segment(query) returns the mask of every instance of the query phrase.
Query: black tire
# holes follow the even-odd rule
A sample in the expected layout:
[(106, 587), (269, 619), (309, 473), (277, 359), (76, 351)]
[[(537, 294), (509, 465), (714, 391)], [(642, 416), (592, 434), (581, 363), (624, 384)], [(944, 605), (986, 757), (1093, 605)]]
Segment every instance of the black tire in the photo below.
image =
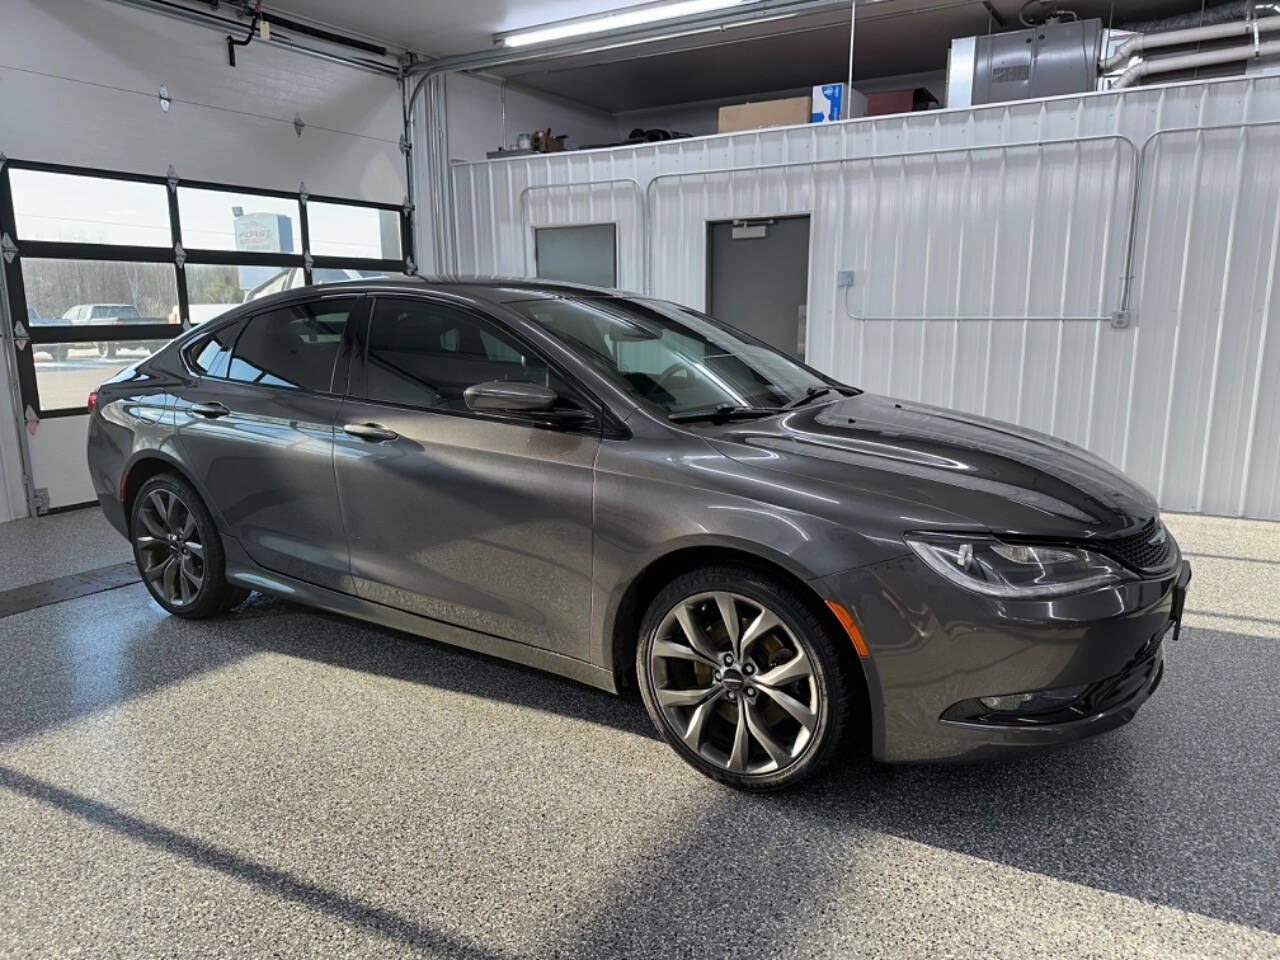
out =
[(112, 343), (104, 343), (97, 343), (97, 351), (100, 357), (105, 358), (115, 358), (117, 354), (117, 345)]
[[(835, 757), (842, 756), (852, 742), (862, 688), (855, 671), (859, 670), (847, 639), (839, 635), (815, 598), (807, 597), (782, 580), (762, 570), (728, 565), (700, 568), (677, 577), (656, 595), (641, 621), (636, 660), (638, 684), (648, 713), (663, 738), (683, 759), (706, 776), (742, 791), (765, 792), (792, 788), (813, 776)], [(749, 614), (752, 603), (774, 614), (790, 637), (807, 654), (809, 672), (801, 689), (813, 692), (816, 684), (816, 720), (806, 742), (782, 765), (775, 760), (776, 769), (753, 772), (748, 763), (744, 773), (729, 769), (730, 759), (714, 762), (687, 742), (659, 703), (655, 673), (667, 670), (665, 666), (654, 667), (652, 653), (664, 622), (669, 624), (677, 606), (709, 593), (733, 593), (735, 611)], [(761, 690), (751, 691), (749, 678), (742, 694), (716, 704), (712, 722), (720, 725), (722, 735), (729, 724), (727, 716), (736, 716), (747, 704), (746, 693), (755, 694), (749, 704), (761, 708), (770, 702)], [(760, 685), (774, 663), (757, 666), (756, 683)], [(738, 672), (747, 672), (748, 650), (744, 649)], [(695, 664), (688, 669), (706, 670), (705, 665)], [(691, 719), (683, 735), (693, 728)], [(673, 682), (679, 688), (690, 683)], [(710, 632), (703, 639), (712, 641)]]
[(69, 350), (68, 346), (64, 344), (57, 344), (50, 347), (50, 353), (53, 359), (57, 362), (63, 362), (67, 359)]
[[(134, 498), (130, 519), (130, 538), (140, 575), (152, 597), (169, 613), (189, 619), (201, 619), (211, 617), (237, 606), (248, 597), (249, 591), (229, 584), (225, 578), (225, 553), (212, 516), (193, 486), (178, 474), (165, 472), (148, 479)], [(184, 602), (166, 595), (166, 582), (163, 575), (148, 577), (148, 569), (154, 570), (160, 565), (167, 549), (174, 563), (186, 562), (191, 565), (191, 556), (181, 551), (185, 545), (180, 543), (168, 548), (156, 542), (157, 502), (173, 502), (168, 498), (176, 498), (182, 510), (178, 515), (194, 523), (194, 542), (202, 548), (203, 560), (200, 566), (200, 584)]]

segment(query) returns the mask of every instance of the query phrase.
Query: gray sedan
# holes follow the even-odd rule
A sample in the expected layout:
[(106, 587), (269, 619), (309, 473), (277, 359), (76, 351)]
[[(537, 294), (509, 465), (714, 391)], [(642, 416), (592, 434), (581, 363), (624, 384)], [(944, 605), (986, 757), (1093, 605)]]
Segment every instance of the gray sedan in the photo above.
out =
[(683, 759), (712, 778), (749, 791), (786, 788), (858, 749), (887, 762), (966, 758), (1055, 746), (1126, 723), (1162, 679), (1164, 642), (1177, 634), (1190, 569), (1161, 522), (1153, 497), (1095, 456), (1046, 435), (957, 412), (875, 396), (833, 380), (725, 324), (674, 303), (580, 286), (517, 281), (367, 281), (295, 290), (251, 302), (189, 332), (101, 387), (91, 399), (88, 463), (107, 519), (131, 541), (143, 579), (158, 604), (175, 615), (200, 619), (232, 609), (253, 589), (485, 652), (615, 691), (638, 689), (658, 730)]

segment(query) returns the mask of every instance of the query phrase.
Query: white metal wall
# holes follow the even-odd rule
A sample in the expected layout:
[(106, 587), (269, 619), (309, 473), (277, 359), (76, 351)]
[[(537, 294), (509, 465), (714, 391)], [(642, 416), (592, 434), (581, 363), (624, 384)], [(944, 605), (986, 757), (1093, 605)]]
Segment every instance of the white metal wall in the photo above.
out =
[[(1251, 77), (695, 139), (640, 147), (458, 165), (453, 171), (460, 268), (468, 274), (528, 275), (533, 226), (615, 220), (619, 225), (620, 284), (702, 307), (705, 302), (707, 220), (802, 213), (813, 217), (808, 340), (812, 364), (872, 390), (978, 412), (1057, 434), (1096, 451), (1157, 492), (1164, 508), (1280, 519), (1280, 308), (1274, 298), (1279, 233), (1280, 78)], [(1133, 262), (1129, 326), (1112, 327)], [(854, 270), (854, 286), (837, 287), (838, 270)]]

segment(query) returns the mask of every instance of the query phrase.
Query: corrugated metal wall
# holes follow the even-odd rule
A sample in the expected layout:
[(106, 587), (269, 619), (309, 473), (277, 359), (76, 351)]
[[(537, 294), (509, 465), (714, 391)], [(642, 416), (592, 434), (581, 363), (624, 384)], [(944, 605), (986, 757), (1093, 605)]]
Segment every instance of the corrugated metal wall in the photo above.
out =
[[(532, 274), (532, 229), (538, 225), (618, 222), (620, 285), (702, 307), (706, 296), (706, 221), (798, 213), (812, 216), (808, 337), (810, 362), (840, 378), (879, 392), (975, 411), (1057, 434), (1096, 451), (1154, 490), (1167, 509), (1280, 518), (1280, 326), (1274, 294), (1280, 238), (1280, 77), (1254, 77), (698, 139), (650, 146), (461, 165), (454, 169), (459, 264), (466, 274)], [(1126, 305), (1126, 274), (1131, 274), (1129, 325), (1113, 327), (1110, 317)], [(854, 270), (853, 287), (837, 287), (838, 270)]]

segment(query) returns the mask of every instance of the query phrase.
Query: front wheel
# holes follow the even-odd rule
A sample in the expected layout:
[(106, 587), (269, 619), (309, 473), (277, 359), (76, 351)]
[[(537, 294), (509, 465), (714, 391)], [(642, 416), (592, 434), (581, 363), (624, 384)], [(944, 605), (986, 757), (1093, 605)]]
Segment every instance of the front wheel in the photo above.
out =
[(212, 516), (191, 484), (176, 474), (164, 473), (149, 479), (138, 493), (132, 506), (130, 528), (135, 560), (144, 583), (155, 600), (170, 613), (192, 619), (209, 617), (236, 605), (247, 597), (248, 591), (231, 586), (225, 579), (225, 555)]
[(117, 354), (117, 344), (101, 342), (97, 344), (97, 352), (101, 358), (115, 358)]
[(848, 654), (816, 604), (779, 579), (754, 569), (716, 566), (696, 570), (674, 579), (652, 602), (643, 620), (637, 651), (637, 677), (648, 712), (665, 740), (690, 764), (709, 777), (739, 789), (754, 791), (783, 790), (809, 778), (841, 750), (853, 725), (856, 686), (849, 678)]

